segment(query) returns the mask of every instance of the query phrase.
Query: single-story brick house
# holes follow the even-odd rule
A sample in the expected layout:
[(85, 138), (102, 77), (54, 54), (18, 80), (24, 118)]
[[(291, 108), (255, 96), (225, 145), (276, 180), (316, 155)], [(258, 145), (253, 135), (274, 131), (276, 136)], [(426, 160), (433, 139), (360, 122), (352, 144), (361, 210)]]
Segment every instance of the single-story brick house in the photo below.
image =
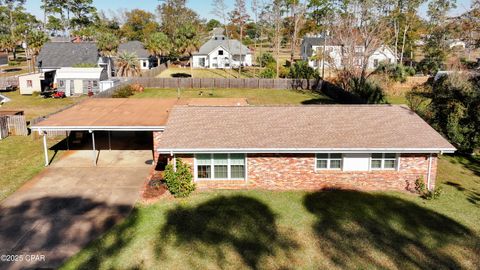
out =
[(322, 105), (318, 106), (175, 106), (170, 114), (165, 130), (161, 132), (153, 132), (154, 145), (159, 161), (166, 160), (174, 162), (178, 157), (191, 166), (195, 181), (199, 187), (247, 189), (256, 188), (281, 190), (300, 189), (343, 188), (367, 190), (413, 190), (416, 179), (423, 178), (430, 189), (434, 187), (437, 168), (437, 155), (444, 153), (451, 153), (456, 150), (453, 146), (418, 116), (407, 107), (391, 105)]
[[(94, 138), (107, 140), (110, 149), (111, 135), (132, 133), (148, 135), (148, 149), (152, 150), (156, 169), (161, 172), (165, 164), (181, 159), (190, 165), (195, 181), (200, 188), (265, 189), (287, 190), (298, 189), (344, 188), (366, 190), (412, 190), (416, 179), (423, 178), (430, 190), (435, 186), (438, 155), (456, 151), (451, 144), (406, 106), (390, 105), (314, 105), (292, 106), (249, 106), (245, 99), (201, 99), (89, 99), (58, 113), (30, 128), (44, 135), (50, 131), (65, 131), (66, 135), (77, 132), (91, 133), (92, 163), (96, 166), (99, 150)], [(44, 136), (45, 166), (49, 164), (46, 137)]]

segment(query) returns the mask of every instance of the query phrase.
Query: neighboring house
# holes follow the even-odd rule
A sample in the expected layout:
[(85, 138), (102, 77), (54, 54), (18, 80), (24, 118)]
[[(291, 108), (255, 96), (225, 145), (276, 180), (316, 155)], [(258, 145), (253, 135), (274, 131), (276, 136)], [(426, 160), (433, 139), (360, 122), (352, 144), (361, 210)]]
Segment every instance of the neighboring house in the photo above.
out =
[(417, 179), (425, 179), (429, 188), (434, 188), (437, 168), (437, 155), (444, 153), (452, 153), (456, 149), (417, 115), (407, 107), (391, 105), (324, 105), (322, 106), (258, 106), (230, 107), (174, 107), (169, 117), (164, 132), (154, 132), (154, 143), (157, 153), (171, 159), (180, 158), (191, 166), (195, 181), (202, 186), (220, 188), (260, 188), (289, 190), (294, 189), (349, 188), (367, 190), (413, 190)]
[(89, 93), (83, 89), (93, 89), (94, 91), (98, 88), (99, 80), (106, 80), (112, 73), (113, 62), (107, 57), (101, 57), (95, 43), (87, 42), (74, 43), (70, 42), (48, 42), (42, 48), (37, 58), (38, 73), (25, 75), (19, 77), (21, 94), (31, 94), (35, 91), (43, 91), (48, 88), (57, 88), (62, 91), (66, 91), (67, 97), (74, 94)]
[[(325, 40), (323, 37), (306, 37), (302, 40), (301, 47), (301, 56), (304, 61), (308, 61), (309, 67), (321, 69), (324, 63), (325, 68), (342, 68), (343, 66), (342, 60), (343, 50), (344, 50), (341, 44), (335, 42), (330, 39)], [(375, 69), (381, 62), (394, 63), (396, 59), (394, 52), (387, 46), (381, 46), (374, 51), (374, 52), (368, 59), (367, 69)], [(362, 46), (356, 46), (354, 49), (357, 56), (353, 60), (354, 64), (358, 66), (363, 66), (363, 59), (362, 55), (366, 47)], [(314, 59), (317, 54), (317, 51), (323, 52), (325, 46), (326, 61)]]
[(193, 68), (229, 68), (243, 66), (252, 66), (252, 53), (248, 48), (237, 40), (233, 39), (229, 39), (224, 35), (219, 33), (219, 31), (214, 31), (214, 35), (204, 44), (200, 48), (198, 52), (192, 54), (192, 64)]
[(146, 50), (144, 45), (142, 42), (138, 41), (128, 41), (128, 42), (120, 44), (118, 48), (118, 53), (121, 53), (126, 52), (135, 54), (140, 64), (140, 68), (143, 70), (150, 69), (154, 67), (156, 67), (158, 62), (156, 57), (154, 57)]

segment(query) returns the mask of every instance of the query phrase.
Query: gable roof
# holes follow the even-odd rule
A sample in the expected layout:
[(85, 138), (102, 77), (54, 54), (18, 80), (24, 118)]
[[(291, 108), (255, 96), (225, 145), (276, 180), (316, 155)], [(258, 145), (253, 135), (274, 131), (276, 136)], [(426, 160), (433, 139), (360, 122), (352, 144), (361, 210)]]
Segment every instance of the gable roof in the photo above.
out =
[[(224, 37), (226, 36), (221, 35), (217, 35), (209, 40), (201, 46), (198, 52), (194, 53), (194, 55), (206, 55), (213, 51), (215, 49), (219, 47), (222, 47), (229, 52), (234, 55), (240, 55), (241, 52), (244, 55), (249, 54), (250, 50), (244, 45), (240, 43), (240, 41), (233, 39), (228, 39)], [(226, 39), (221, 39), (224, 38)]]
[(142, 42), (138, 41), (128, 41), (128, 42), (120, 44), (118, 48), (118, 52), (120, 53), (125, 52), (133, 53), (139, 58), (147, 58), (151, 55), (150, 54), (145, 48), (144, 44)]
[(59, 42), (47, 42), (42, 48), (37, 58), (37, 64), (41, 63), (41, 68), (52, 68), (69, 67), (73, 67), (80, 64), (89, 64), (96, 65), (99, 57), (98, 49), (95, 43), (86, 43), (88, 42), (81, 43)]
[(426, 152), (455, 151), (454, 147), (417, 115), (407, 107), (391, 105), (323, 105), (319, 106), (251, 106), (229, 107), (192, 107), (178, 106), (174, 107), (169, 117), (165, 131), (162, 135), (157, 147), (158, 151), (167, 153), (174, 152), (180, 153), (203, 152), (291, 152), (308, 151), (312, 152), (333, 150), (346, 152), (351, 151), (393, 151), (414, 153), (419, 152)]

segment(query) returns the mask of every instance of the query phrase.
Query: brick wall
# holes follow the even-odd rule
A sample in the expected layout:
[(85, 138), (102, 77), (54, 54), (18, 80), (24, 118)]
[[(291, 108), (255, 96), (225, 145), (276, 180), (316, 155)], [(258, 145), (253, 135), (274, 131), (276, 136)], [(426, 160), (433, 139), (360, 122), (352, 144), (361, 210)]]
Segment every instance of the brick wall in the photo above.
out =
[[(223, 181), (209, 180), (197, 181), (197, 187), (202, 188), (248, 189), (295, 190), (312, 190), (326, 188), (337, 188), (367, 190), (388, 190), (413, 191), (415, 186), (415, 180), (423, 176), (424, 180), (427, 181), (428, 169), (429, 162), (427, 154), (402, 154), (400, 158), (400, 171), (395, 171), (346, 172), (340, 171), (315, 171), (315, 154), (248, 154), (247, 161), (247, 181)], [(433, 156), (432, 160), (431, 177), (432, 188), (435, 182), (437, 165), (437, 157)], [(185, 162), (190, 165), (193, 172), (193, 155), (176, 155)]]
[[(428, 155), (416, 154), (401, 155), (400, 160), (400, 171), (395, 171), (346, 172), (340, 171), (315, 171), (315, 154), (291, 154), (287, 155), (269, 154), (256, 154), (248, 156), (248, 185), (254, 187), (273, 189), (309, 189), (332, 188), (342, 188), (366, 190), (413, 190), (415, 185), (415, 180), (423, 176), (426, 182), (428, 171)], [(434, 184), (436, 172), (436, 157), (432, 159), (431, 182)]]

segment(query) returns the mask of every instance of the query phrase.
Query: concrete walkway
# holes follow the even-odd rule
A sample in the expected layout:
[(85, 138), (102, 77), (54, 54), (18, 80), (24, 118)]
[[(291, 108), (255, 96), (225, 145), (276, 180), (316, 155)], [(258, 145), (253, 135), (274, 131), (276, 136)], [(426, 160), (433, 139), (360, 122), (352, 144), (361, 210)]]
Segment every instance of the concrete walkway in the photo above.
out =
[[(76, 253), (88, 243), (129, 214), (139, 196), (139, 192), (149, 173), (152, 156), (151, 151), (104, 151), (100, 153), (97, 167), (92, 166), (92, 151), (74, 151), (68, 153), (50, 167), (47, 168), (0, 204), (0, 255), (18, 255), (14, 257), (0, 257), (0, 269), (51, 268), (57, 268), (68, 258)], [(22, 260), (17, 262), (5, 262), (13, 259)]]

